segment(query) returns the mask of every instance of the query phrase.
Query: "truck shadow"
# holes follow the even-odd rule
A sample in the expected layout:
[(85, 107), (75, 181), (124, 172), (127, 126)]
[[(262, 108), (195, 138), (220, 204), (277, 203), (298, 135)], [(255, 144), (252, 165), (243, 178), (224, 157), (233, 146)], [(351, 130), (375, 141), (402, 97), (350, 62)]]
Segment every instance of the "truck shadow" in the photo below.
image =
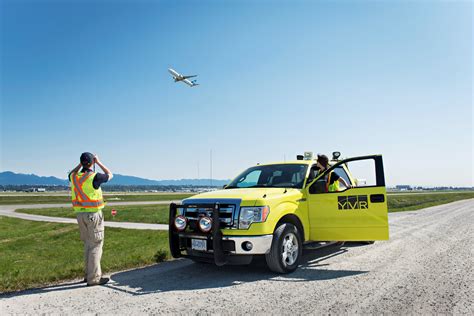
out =
[(196, 263), (186, 259), (171, 261), (139, 269), (117, 273), (111, 276), (112, 282), (105, 286), (132, 295), (143, 295), (161, 292), (195, 290), (227, 287), (252, 282), (265, 280), (271, 282), (302, 282), (327, 280), (353, 276), (368, 273), (368, 271), (332, 270), (327, 268), (331, 265), (326, 260), (348, 252), (350, 248), (361, 246), (360, 244), (339, 244), (315, 250), (304, 250), (301, 266), (293, 273), (284, 275), (271, 272), (267, 267), (264, 256), (255, 258), (250, 265), (238, 266), (228, 266), (218, 267), (212, 264)]
[[(353, 276), (368, 273), (368, 271), (334, 270), (328, 269), (330, 265), (326, 260), (347, 253), (350, 248), (361, 246), (360, 244), (339, 244), (315, 250), (304, 250), (301, 264), (295, 272), (283, 275), (271, 272), (267, 267), (264, 257), (256, 257), (250, 265), (217, 267), (213, 264), (195, 263), (187, 259), (173, 260), (143, 268), (120, 272), (112, 275), (109, 283), (103, 286), (114, 290), (137, 296), (163, 292), (223, 288), (231, 286), (264, 280), (270, 282), (302, 282), (327, 280)], [(50, 292), (65, 291), (79, 289), (85, 287), (85, 283), (77, 281), (17, 292), (0, 293), (0, 298), (37, 294), (44, 294)]]

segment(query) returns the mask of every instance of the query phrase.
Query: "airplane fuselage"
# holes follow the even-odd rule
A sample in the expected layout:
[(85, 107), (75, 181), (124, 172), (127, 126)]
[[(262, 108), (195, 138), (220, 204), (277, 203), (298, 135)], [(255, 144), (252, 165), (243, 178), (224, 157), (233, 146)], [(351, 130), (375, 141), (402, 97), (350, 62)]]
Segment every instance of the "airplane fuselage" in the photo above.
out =
[(174, 70), (170, 68), (168, 70), (171, 75), (172, 75), (174, 82), (183, 82), (192, 87), (198, 85), (195, 81), (195, 80), (190, 81), (189, 78), (196, 77), (196, 75), (186, 76), (184, 76), (178, 73)]

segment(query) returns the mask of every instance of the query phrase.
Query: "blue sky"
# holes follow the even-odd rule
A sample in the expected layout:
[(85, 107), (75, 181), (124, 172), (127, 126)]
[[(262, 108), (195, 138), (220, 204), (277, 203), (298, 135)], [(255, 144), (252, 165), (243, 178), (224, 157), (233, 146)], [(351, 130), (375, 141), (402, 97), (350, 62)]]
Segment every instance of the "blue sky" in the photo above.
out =
[[(387, 184), (440, 185), (473, 186), (472, 35), (472, 2), (402, 1), (156, 1), (22, 1), (2, 0), (1, 5), (1, 170), (65, 177), (83, 151), (96, 152), (114, 172), (156, 179), (191, 178), (201, 177), (209, 177), (209, 151), (213, 150), (213, 177), (230, 178), (254, 163), (289, 159), (304, 151), (328, 153), (338, 149), (346, 156), (380, 153), (384, 155)], [(169, 66), (185, 74), (197, 74), (201, 85), (195, 88), (173, 83), (167, 71)]]

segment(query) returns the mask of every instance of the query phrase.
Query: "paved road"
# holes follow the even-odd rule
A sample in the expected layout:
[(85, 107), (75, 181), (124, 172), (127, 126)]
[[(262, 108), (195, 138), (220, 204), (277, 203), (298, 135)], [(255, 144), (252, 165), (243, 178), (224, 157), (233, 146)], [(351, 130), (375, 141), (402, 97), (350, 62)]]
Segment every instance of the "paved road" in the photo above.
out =
[[(76, 219), (72, 218), (53, 217), (15, 212), (15, 209), (36, 208), (68, 207), (70, 207), (70, 204), (36, 204), (32, 205), (0, 205), (0, 216), (5, 216), (18, 218), (27, 220), (51, 222), (62, 223), (77, 224)], [(114, 222), (106, 221), (104, 226), (111, 227), (115, 227), (133, 229), (168, 230), (168, 225), (160, 224), (135, 223), (129, 222)], [(173, 201), (151, 201), (135, 202), (129, 201), (131, 202), (108, 202), (107, 206), (133, 205), (167, 204)]]
[(301, 267), (291, 275), (275, 275), (267, 270), (263, 261), (259, 260), (248, 266), (226, 266), (219, 268), (212, 265), (195, 264), (187, 260), (177, 260), (139, 269), (112, 274), (112, 282), (106, 286), (89, 288), (80, 283), (72, 283), (0, 296), (0, 314), (17, 313), (31, 313), (80, 314), (89, 313), (125, 314), (164, 313), (207, 314), (219, 313), (246, 314), (266, 313), (285, 314), (368, 314), (470, 314), (474, 313), (473, 235), (474, 213), (474, 198), (412, 212), (393, 213), (389, 215), (391, 240), (366, 246), (354, 244), (339, 245), (317, 250), (306, 250)]

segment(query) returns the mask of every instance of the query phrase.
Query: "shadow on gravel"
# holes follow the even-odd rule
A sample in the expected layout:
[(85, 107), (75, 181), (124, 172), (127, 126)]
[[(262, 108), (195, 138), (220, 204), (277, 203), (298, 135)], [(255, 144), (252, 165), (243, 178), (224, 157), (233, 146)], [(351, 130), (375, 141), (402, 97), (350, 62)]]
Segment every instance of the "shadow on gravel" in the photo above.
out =
[(302, 282), (327, 280), (357, 275), (367, 273), (367, 271), (330, 270), (326, 268), (329, 264), (324, 263), (328, 259), (346, 253), (350, 247), (363, 246), (359, 244), (346, 244), (333, 246), (316, 250), (305, 250), (300, 267), (293, 273), (284, 275), (273, 273), (267, 268), (264, 256), (255, 258), (250, 265), (218, 267), (212, 264), (196, 263), (186, 259), (175, 260), (144, 268), (114, 274), (111, 278), (113, 282), (109, 283), (106, 287), (133, 295), (144, 295), (154, 293), (172, 291), (181, 291), (220, 288), (252, 282), (265, 280), (271, 282)]
[(40, 288), (36, 288), (15, 292), (0, 293), (0, 298), (8, 298), (18, 296), (37, 294), (42, 294), (50, 292), (64, 291), (78, 289), (86, 286), (85, 282), (79, 281), (71, 281), (73, 282), (57, 284), (45, 287)]
[[(186, 259), (180, 259), (166, 262), (147, 267), (116, 273), (111, 276), (111, 282), (103, 286), (111, 289), (133, 295), (143, 295), (161, 292), (195, 290), (227, 287), (252, 282), (265, 280), (269, 282), (299, 282), (329, 280), (368, 273), (368, 271), (334, 270), (326, 269), (329, 265), (324, 261), (347, 252), (353, 247), (364, 246), (356, 243), (350, 244), (345, 243), (315, 250), (304, 250), (302, 261), (298, 269), (293, 273), (284, 275), (271, 272), (267, 267), (264, 256), (254, 258), (253, 262), (249, 265), (218, 267), (212, 264), (196, 263)], [(85, 283), (78, 281), (18, 292), (6, 293), (0, 293), (0, 298), (37, 294), (44, 294), (50, 292), (73, 290), (86, 287)]]

